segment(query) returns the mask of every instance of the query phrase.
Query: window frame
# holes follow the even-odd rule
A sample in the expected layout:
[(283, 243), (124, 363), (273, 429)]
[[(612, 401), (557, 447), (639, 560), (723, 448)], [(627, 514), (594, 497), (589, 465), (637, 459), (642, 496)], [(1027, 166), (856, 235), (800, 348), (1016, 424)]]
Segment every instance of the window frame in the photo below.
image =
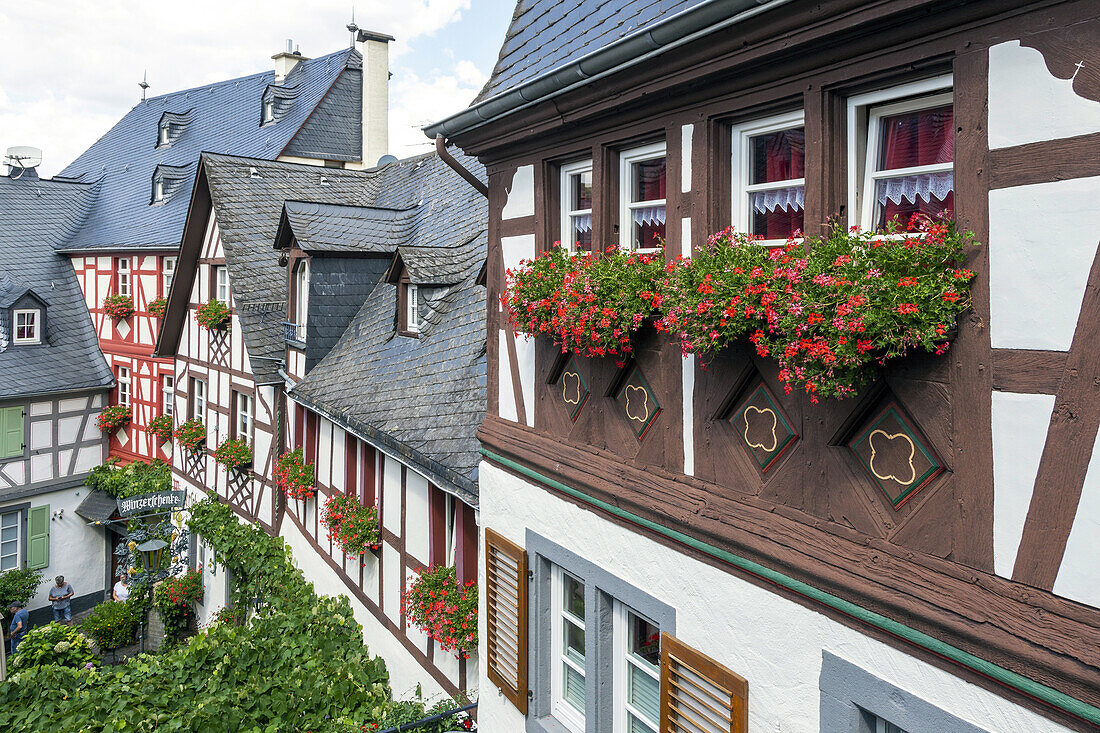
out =
[[(10, 568), (3, 567), (3, 558), (13, 556), (9, 555), (0, 554), (0, 572), (26, 567), (26, 541), (27, 537), (25, 528), (27, 508), (29, 504), (12, 507), (5, 507), (5, 511), (0, 512), (0, 535), (2, 535), (3, 519), (9, 516), (14, 516), (16, 533), (14, 558), (16, 563)], [(0, 537), (0, 553), (2, 553), (2, 537)]]
[(570, 253), (577, 251), (576, 244), (573, 240), (573, 230), (572, 221), (574, 217), (589, 214), (591, 227), (594, 212), (592, 208), (574, 210), (570, 208), (571, 192), (570, 186), (571, 176), (594, 172), (594, 164), (592, 158), (588, 158), (561, 165), (559, 176), (560, 228), (561, 235), (560, 239), (561, 245)]
[[(660, 662), (652, 669), (645, 666), (644, 660), (635, 661), (629, 651), (629, 636), (631, 632), (630, 615), (635, 616), (657, 627), (659, 637), (661, 630), (659, 624), (616, 598), (614, 602), (614, 670), (613, 674), (614, 688), (613, 718), (615, 733), (630, 733), (629, 715), (633, 715), (655, 733), (660, 732), (660, 687), (661, 675)], [(650, 719), (648, 715), (629, 703), (629, 670), (632, 665), (656, 681), (658, 688), (658, 716), (656, 720)]]
[(419, 290), (417, 284), (405, 281), (401, 284), (404, 289), (404, 332), (409, 335), (419, 336), (420, 332), (419, 303)]
[(302, 343), (306, 343), (307, 331), (306, 326), (308, 318), (308, 313), (310, 273), (309, 260), (303, 257), (295, 266), (294, 273), (294, 306), (295, 338)]
[(261, 122), (261, 126), (275, 122), (275, 101), (273, 97), (262, 99)]
[(161, 121), (158, 127), (158, 140), (157, 147), (166, 147), (169, 143), (170, 127), (168, 121)]
[(161, 278), (162, 296), (167, 297), (170, 293), (175, 274), (178, 259), (177, 256), (163, 256), (161, 263)]
[[(875, 166), (873, 153), (877, 152), (877, 135), (872, 134), (871, 115), (877, 112), (876, 123), (882, 120), (884, 109), (890, 114), (944, 105), (945, 101), (934, 101), (946, 97), (953, 106), (954, 90), (953, 75), (946, 74), (849, 97), (847, 104), (848, 192), (847, 207), (849, 214), (849, 225), (858, 225), (865, 230), (874, 229), (874, 203), (872, 170)], [(902, 171), (915, 169), (894, 169), (894, 178)]]
[(446, 522), (445, 533), (446, 551), (445, 566), (452, 566), (456, 564), (457, 552), (457, 543), (459, 512), (460, 508), (456, 498), (448, 492), (444, 492), (444, 510)]
[(117, 275), (116, 282), (116, 294), (124, 296), (128, 296), (132, 297), (132, 271), (130, 258), (126, 257), (116, 258), (116, 271)]
[[(214, 293), (215, 299), (227, 305), (231, 305), (231, 295), (230, 284), (227, 265), (213, 265), (214, 275)], [(222, 297), (224, 288), (224, 298)]]
[(196, 419), (202, 421), (205, 425), (206, 399), (206, 381), (195, 377), (191, 377), (188, 399), (189, 419), (194, 420)]
[(154, 179), (153, 186), (153, 196), (152, 198), (154, 203), (164, 202), (164, 181), (162, 177), (159, 176)]
[(132, 373), (130, 367), (120, 365), (116, 376), (117, 382), (116, 392), (117, 398), (117, 404), (129, 407), (132, 403), (133, 396), (132, 389)]
[[(587, 688), (588, 609), (586, 602), (585, 618), (579, 618), (565, 608), (563, 601), (567, 576), (580, 583), (587, 594), (587, 584), (578, 576), (564, 569), (561, 565), (554, 563), (551, 569), (551, 658), (553, 662), (550, 674), (551, 689), (550, 714), (564, 727), (573, 733), (586, 733), (586, 711), (579, 710), (564, 697), (564, 681), (562, 675), (565, 665), (579, 673)], [(565, 622), (573, 624), (584, 632), (586, 649), (585, 664), (580, 667), (564, 653), (565, 643)], [(588, 703), (586, 694), (586, 708)]]
[[(636, 208), (663, 206), (665, 210), (666, 237), (668, 224), (667, 191), (668, 182), (667, 163), (667, 141), (661, 141), (631, 148), (620, 152), (619, 161), (619, 247), (627, 252), (649, 253), (661, 251), (654, 247), (635, 247), (633, 239), (632, 212)], [(633, 184), (633, 165), (663, 157), (666, 162), (666, 198), (634, 202), (629, 201)]]
[[(12, 343), (15, 345), (36, 345), (42, 343), (42, 326), (41, 309), (37, 308), (21, 308), (12, 310)], [(32, 316), (32, 323), (23, 325), (24, 329), (29, 326), (33, 328), (33, 337), (19, 337), (18, 333), (20, 328), (19, 320), (20, 316)]]
[[(255, 423), (255, 405), (253, 395), (250, 393), (234, 390), (233, 405), (232, 437), (251, 442)], [(243, 409), (241, 405), (247, 405), (247, 409)]]
[(174, 417), (174, 400), (175, 378), (175, 374), (165, 374), (161, 376), (161, 414)]
[[(731, 130), (731, 222), (737, 231), (751, 233), (751, 197), (754, 192), (801, 186), (805, 192), (805, 177), (762, 184), (750, 184), (752, 159), (750, 146), (752, 138), (771, 133), (801, 127), (805, 130), (805, 109), (758, 119), (734, 126)], [(761, 239), (756, 241), (763, 246), (781, 246), (786, 244), (787, 239)], [(800, 237), (793, 240), (800, 243), (804, 239)]]

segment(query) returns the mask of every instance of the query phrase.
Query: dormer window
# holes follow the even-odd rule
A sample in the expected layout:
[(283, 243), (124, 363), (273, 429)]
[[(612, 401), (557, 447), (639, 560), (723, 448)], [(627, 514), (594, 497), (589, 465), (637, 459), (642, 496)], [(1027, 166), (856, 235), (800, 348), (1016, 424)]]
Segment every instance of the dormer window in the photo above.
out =
[(419, 334), (420, 329), (419, 322), (419, 299), (418, 288), (417, 284), (408, 283), (404, 284), (405, 292), (405, 331), (414, 335)]
[(159, 125), (158, 132), (158, 147), (167, 146), (169, 143), (169, 125), (166, 120), (162, 120)]
[(14, 344), (29, 345), (41, 343), (41, 311), (37, 309), (18, 309), (13, 311), (14, 319), (14, 336), (13, 340)]
[(306, 342), (306, 326), (308, 315), (309, 262), (304, 260), (295, 268), (294, 287), (294, 325), (294, 339), (302, 343)]
[(274, 121), (275, 111), (275, 104), (273, 98), (263, 99), (262, 114), (262, 124), (267, 124)]

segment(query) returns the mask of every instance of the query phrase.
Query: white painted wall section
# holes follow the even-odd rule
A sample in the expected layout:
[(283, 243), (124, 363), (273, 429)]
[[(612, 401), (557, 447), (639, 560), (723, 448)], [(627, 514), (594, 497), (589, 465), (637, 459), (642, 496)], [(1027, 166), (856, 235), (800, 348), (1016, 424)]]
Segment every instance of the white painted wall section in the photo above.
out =
[(1100, 130), (1100, 103), (1075, 94), (1072, 80), (1058, 78), (1050, 74), (1040, 51), (1023, 46), (1016, 40), (992, 46), (989, 50), (988, 109), (989, 148), (993, 149), (1093, 133)]
[(1095, 445), (1087, 471), (1082, 494), (1053, 590), (1055, 594), (1095, 607), (1100, 607), (1100, 553), (1097, 548), (1097, 543), (1100, 538), (1100, 445)]
[(504, 329), (499, 329), (498, 337), (498, 416), (509, 421), (518, 422), (518, 410), (514, 394), (514, 389), (508, 346), (509, 332)]
[(696, 364), (694, 355), (684, 355), (681, 363), (682, 377), (682, 408), (683, 430), (684, 474), (690, 476), (694, 476), (694, 409), (693, 400)]
[(511, 186), (506, 188), (506, 202), (501, 214), (502, 219), (512, 219), (534, 215), (534, 174), (533, 165), (518, 167), (511, 181)]
[(681, 190), (685, 193), (691, 191), (692, 169), (692, 148), (694, 125), (692, 124), (682, 125), (681, 132)]
[(1097, 233), (1100, 229), (1100, 176), (994, 190), (989, 193), (989, 234), (991, 337), (992, 347), (1065, 351), (1070, 348), (1089, 273), (1097, 249)]

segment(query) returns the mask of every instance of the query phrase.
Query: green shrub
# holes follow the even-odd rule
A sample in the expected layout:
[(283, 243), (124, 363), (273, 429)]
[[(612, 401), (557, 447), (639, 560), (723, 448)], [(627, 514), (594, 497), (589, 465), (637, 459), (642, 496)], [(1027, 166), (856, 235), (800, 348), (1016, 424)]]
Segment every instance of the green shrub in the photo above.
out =
[(42, 571), (23, 568), (16, 568), (0, 573), (0, 603), (4, 604), (2, 609), (4, 624), (3, 628), (7, 629), (11, 617), (10, 604), (16, 601), (26, 604), (36, 593), (41, 581)]
[(110, 458), (107, 462), (94, 468), (86, 479), (85, 484), (117, 498), (124, 498), (149, 493), (168, 491), (172, 489), (170, 467), (165, 463), (156, 459), (150, 462), (136, 461), (124, 467), (119, 467), (117, 458)]
[(155, 586), (153, 593), (153, 605), (159, 612), (164, 625), (166, 638), (170, 641), (179, 641), (185, 634), (190, 620), (194, 615), (193, 604), (201, 600), (203, 596), (202, 574), (196, 571), (189, 571), (180, 577), (170, 577)]
[(125, 602), (108, 601), (97, 605), (86, 620), (81, 625), (81, 631), (93, 639), (102, 651), (110, 651), (133, 643), (136, 620), (132, 608)]
[(11, 661), (12, 669), (18, 671), (49, 665), (74, 668), (82, 668), (89, 664), (95, 665), (99, 663), (99, 657), (93, 651), (87, 638), (76, 628), (57, 623), (50, 624), (30, 629), (19, 645), (16, 654)]

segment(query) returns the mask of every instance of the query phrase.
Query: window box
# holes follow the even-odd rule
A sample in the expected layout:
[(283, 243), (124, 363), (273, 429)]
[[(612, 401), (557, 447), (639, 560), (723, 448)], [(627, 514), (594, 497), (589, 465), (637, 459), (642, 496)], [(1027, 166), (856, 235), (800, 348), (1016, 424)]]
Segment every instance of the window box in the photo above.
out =
[(110, 317), (117, 320), (125, 319), (131, 317), (134, 312), (134, 305), (132, 297), (128, 295), (112, 295), (104, 298), (103, 308), (105, 313)]
[(132, 411), (130, 407), (125, 405), (114, 405), (104, 409), (97, 418), (97, 425), (102, 432), (107, 433), (111, 433), (120, 428), (130, 423), (132, 419)]
[(146, 432), (159, 438), (161, 442), (167, 442), (172, 439), (173, 431), (173, 420), (171, 415), (163, 414), (152, 420), (146, 428)]
[(246, 440), (239, 438), (227, 438), (214, 451), (214, 461), (229, 469), (244, 470), (251, 466), (253, 459), (253, 450)]
[(314, 483), (315, 479), (315, 469), (312, 463), (304, 461), (302, 448), (298, 448), (283, 454), (279, 457), (274, 475), (276, 484), (288, 498), (303, 501), (314, 496), (316, 492)]
[(228, 305), (220, 300), (211, 300), (197, 308), (195, 314), (195, 320), (202, 327), (209, 330), (222, 329), (228, 329), (231, 321), (231, 311)]
[(155, 317), (159, 318), (163, 318), (166, 312), (167, 300), (165, 297), (159, 297), (148, 303), (148, 312)]
[(477, 649), (478, 641), (478, 596), (476, 583), (472, 580), (463, 585), (458, 582), (455, 566), (434, 566), (423, 571), (409, 586), (402, 598), (403, 612), (408, 621), (436, 641), (441, 651), (454, 651), (459, 658), (469, 658), (470, 652)]
[(194, 452), (200, 452), (205, 444), (206, 436), (206, 431), (205, 426), (200, 419), (193, 419), (180, 424), (176, 429), (174, 435), (177, 442), (180, 446)]
[(376, 508), (372, 506), (364, 506), (354, 497), (340, 494), (330, 497), (324, 507), (321, 523), (326, 527), (329, 539), (346, 553), (352, 555), (361, 555), (381, 542), (381, 530)]

